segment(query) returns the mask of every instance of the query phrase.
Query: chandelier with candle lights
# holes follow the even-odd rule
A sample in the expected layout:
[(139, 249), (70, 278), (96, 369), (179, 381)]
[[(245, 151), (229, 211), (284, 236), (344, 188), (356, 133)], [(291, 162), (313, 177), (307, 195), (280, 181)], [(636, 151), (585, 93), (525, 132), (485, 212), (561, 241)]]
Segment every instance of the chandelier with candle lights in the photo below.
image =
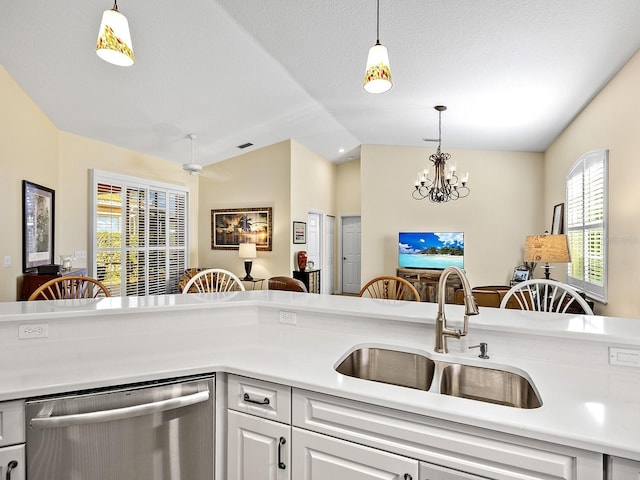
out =
[(468, 178), (468, 172), (460, 177), (457, 172), (455, 165), (447, 165), (447, 161), (451, 158), (450, 154), (441, 151), (441, 118), (442, 112), (448, 108), (440, 105), (433, 108), (438, 111), (439, 119), (439, 130), (437, 151), (428, 158), (433, 164), (434, 169), (432, 178), (429, 175), (429, 171), (426, 166), (422, 172), (419, 172), (417, 177), (412, 195), (414, 199), (419, 200), (427, 199), (435, 203), (443, 203), (469, 196), (470, 190), (467, 186)]

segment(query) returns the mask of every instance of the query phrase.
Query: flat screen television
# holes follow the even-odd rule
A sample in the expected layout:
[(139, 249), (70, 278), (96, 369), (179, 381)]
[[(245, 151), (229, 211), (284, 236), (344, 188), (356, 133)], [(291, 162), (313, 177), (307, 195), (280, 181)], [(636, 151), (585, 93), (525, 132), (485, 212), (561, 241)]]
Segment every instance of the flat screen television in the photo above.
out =
[(451, 265), (464, 268), (464, 234), (460, 232), (400, 232), (398, 243), (398, 266), (402, 268), (435, 269), (444, 269)]

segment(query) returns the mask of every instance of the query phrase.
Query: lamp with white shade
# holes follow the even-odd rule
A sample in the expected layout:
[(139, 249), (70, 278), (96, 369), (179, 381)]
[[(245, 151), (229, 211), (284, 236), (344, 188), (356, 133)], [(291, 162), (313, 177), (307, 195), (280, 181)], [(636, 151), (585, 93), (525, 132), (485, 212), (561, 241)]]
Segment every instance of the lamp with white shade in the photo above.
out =
[(246, 275), (242, 280), (248, 281), (252, 281), (253, 277), (250, 275), (252, 267), (252, 259), (257, 257), (257, 253), (256, 244), (252, 243), (241, 243), (239, 245), (238, 256), (245, 259), (244, 264)]

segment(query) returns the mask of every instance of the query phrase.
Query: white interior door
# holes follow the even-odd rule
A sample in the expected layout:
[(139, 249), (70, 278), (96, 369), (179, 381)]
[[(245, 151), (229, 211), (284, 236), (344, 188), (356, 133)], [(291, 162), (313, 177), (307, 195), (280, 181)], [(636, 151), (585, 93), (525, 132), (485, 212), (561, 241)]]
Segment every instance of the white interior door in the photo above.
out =
[(322, 287), (324, 293), (329, 294), (334, 294), (334, 276), (335, 254), (335, 216), (327, 216), (325, 222), (325, 234), (324, 236), (325, 240), (324, 244), (325, 250), (323, 270), (321, 277), (323, 286)]
[[(314, 269), (322, 269), (323, 265), (322, 264), (322, 214), (318, 213), (309, 212), (307, 222), (307, 261), (314, 261)], [(325, 293), (321, 284), (320, 289), (321, 293)], [(324, 272), (321, 272), (321, 279), (324, 274)]]
[(355, 294), (359, 293), (361, 285), (361, 218), (358, 216), (342, 217), (342, 239), (341, 243), (342, 257), (342, 293)]

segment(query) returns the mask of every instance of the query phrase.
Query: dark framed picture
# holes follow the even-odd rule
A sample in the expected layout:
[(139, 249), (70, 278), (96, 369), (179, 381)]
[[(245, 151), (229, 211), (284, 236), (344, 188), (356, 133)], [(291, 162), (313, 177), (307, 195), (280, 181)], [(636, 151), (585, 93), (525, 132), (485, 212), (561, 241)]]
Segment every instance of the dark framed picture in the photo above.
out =
[(306, 222), (294, 221), (293, 224), (293, 244), (306, 244)]
[(551, 233), (555, 235), (564, 233), (564, 203), (561, 203), (554, 206), (552, 222)]
[(42, 265), (49, 265), (54, 263), (54, 231), (55, 209), (55, 193), (52, 189), (23, 180), (22, 186), (23, 200), (23, 273), (30, 272)]
[(211, 240), (211, 249), (237, 250), (240, 243), (254, 243), (258, 251), (272, 251), (272, 207), (259, 208), (215, 209), (211, 209), (211, 225), (212, 229)]

